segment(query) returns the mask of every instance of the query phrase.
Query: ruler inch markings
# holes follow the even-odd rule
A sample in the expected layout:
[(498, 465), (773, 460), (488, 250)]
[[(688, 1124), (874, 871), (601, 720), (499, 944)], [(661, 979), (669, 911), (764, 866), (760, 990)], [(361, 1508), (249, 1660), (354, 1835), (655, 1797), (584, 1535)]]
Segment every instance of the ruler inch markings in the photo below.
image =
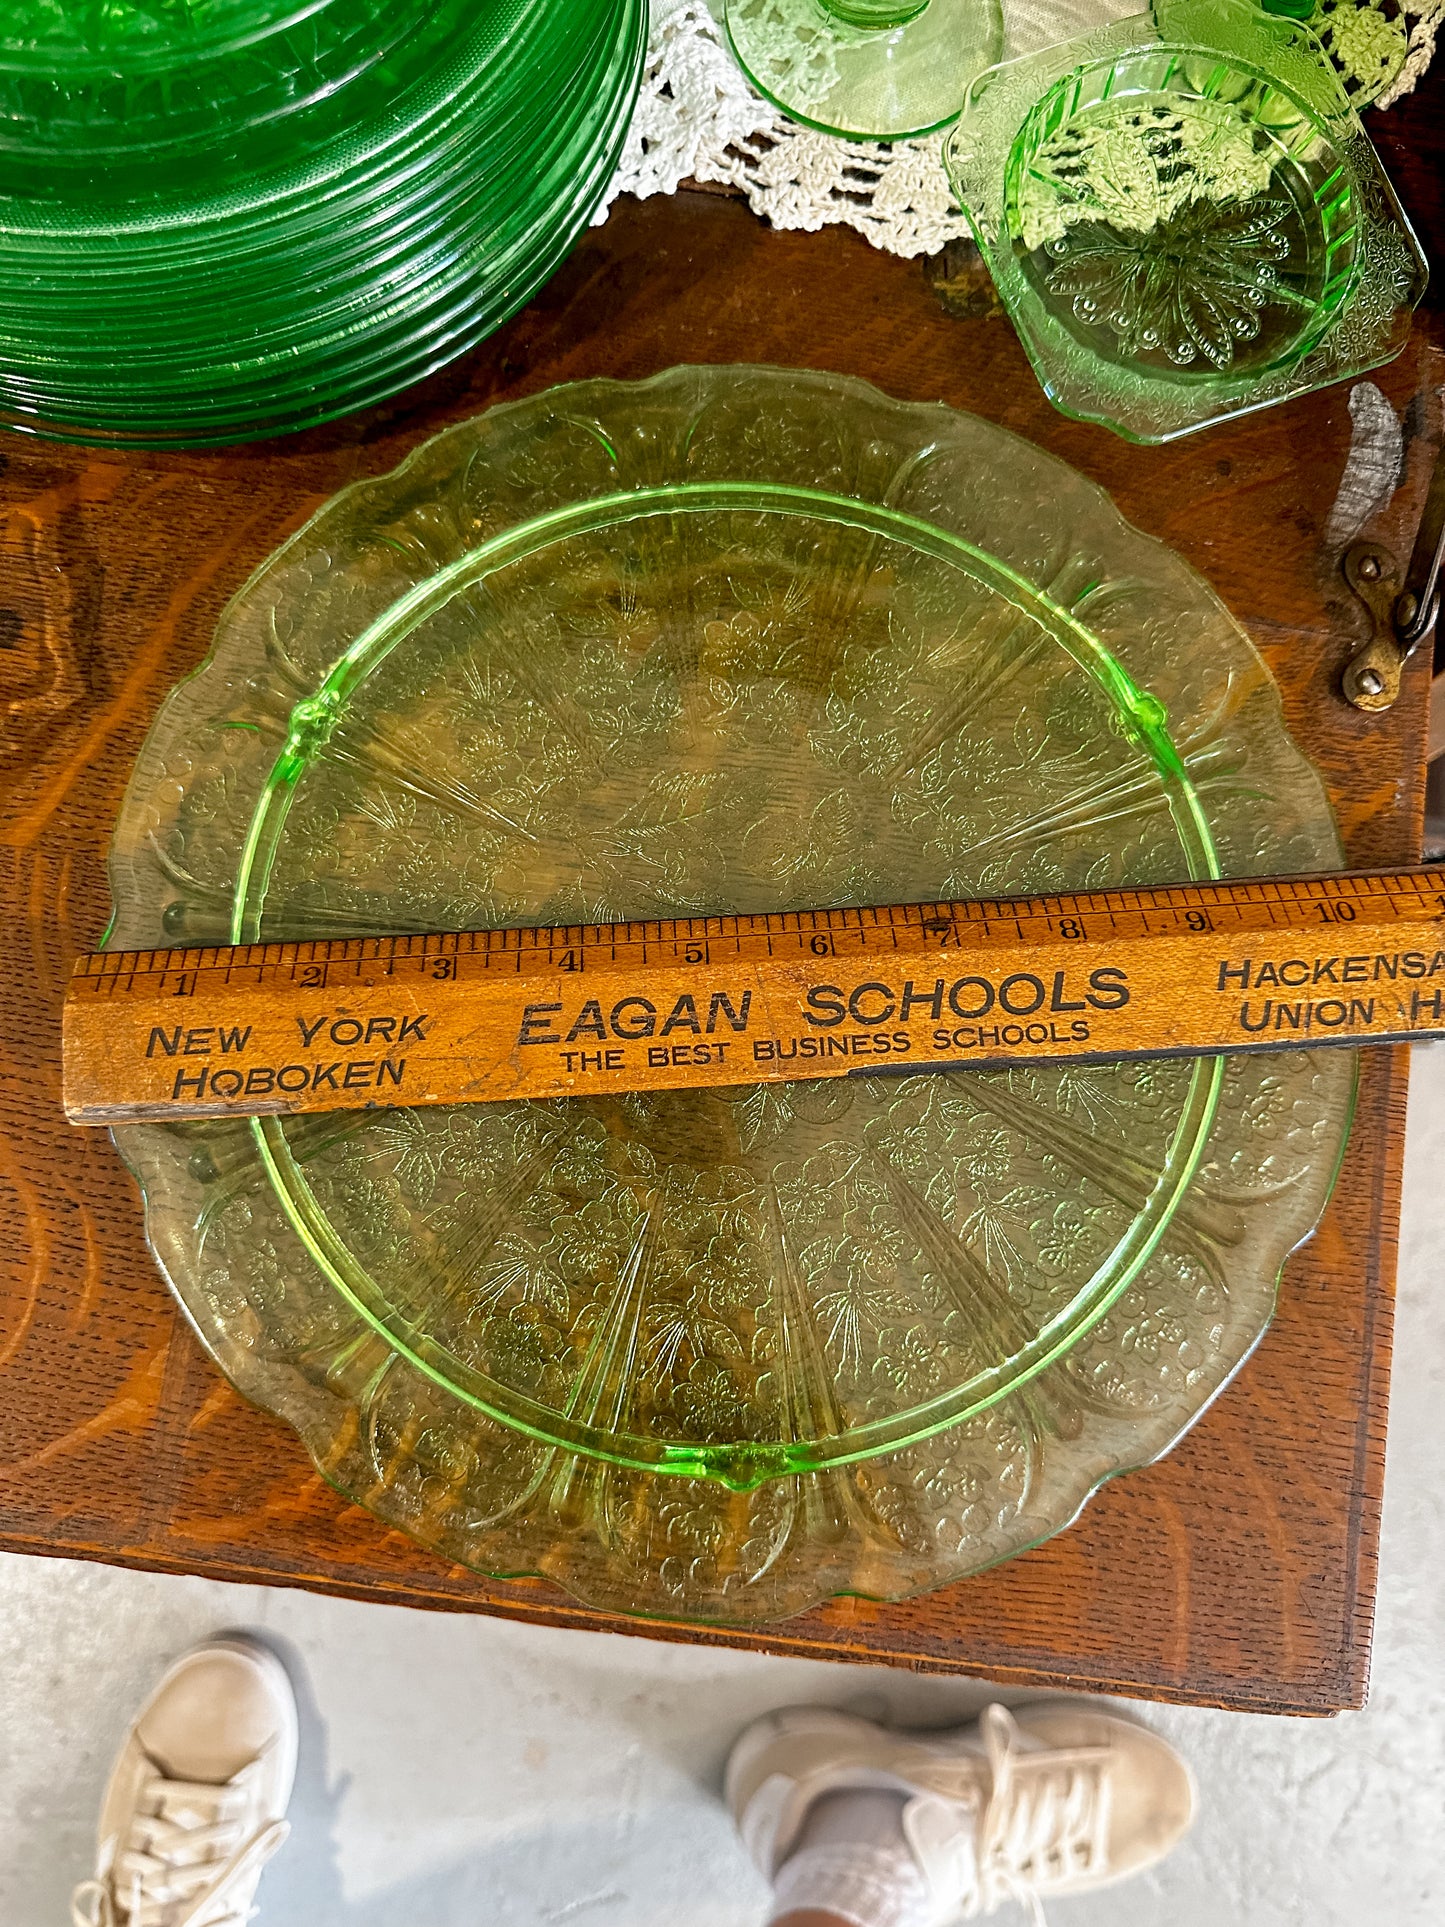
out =
[(1379, 1043), (1445, 1035), (1445, 866), (1407, 871), (1048, 893), (1038, 898), (853, 906), (530, 929), (366, 935), (98, 953), (77, 960), (64, 1015), (65, 1105), (75, 1122), (95, 1123), (695, 1088), (842, 1075)]

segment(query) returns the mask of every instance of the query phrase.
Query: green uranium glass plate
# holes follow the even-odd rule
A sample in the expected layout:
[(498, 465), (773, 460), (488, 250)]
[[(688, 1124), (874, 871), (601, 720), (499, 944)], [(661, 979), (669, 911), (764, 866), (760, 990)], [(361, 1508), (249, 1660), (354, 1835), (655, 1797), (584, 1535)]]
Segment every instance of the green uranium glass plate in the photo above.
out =
[(441, 10), (430, 0), (411, 13), (382, 0), (8, 0), (0, 21), (0, 98), (6, 109), (0, 152), (32, 148), (70, 166), (82, 155), (124, 156), (174, 147), (190, 135), (203, 146), (266, 120), (293, 116), (406, 47), (418, 19)]
[[(722, 367), (557, 389), (448, 430), (390, 476), (346, 490), (259, 571), (224, 615), (209, 662), (169, 698), (141, 754), (113, 845), (114, 944), (132, 946), (831, 906), (1329, 868), (1341, 855), (1321, 785), (1285, 734), (1273, 682), (1207, 585), (1065, 466), (985, 422), (825, 375)], [(1348, 1125), (1355, 1066), (1345, 1053), (911, 1077), (888, 1032), (868, 1034), (877, 1073), (847, 1081), (708, 1091), (122, 1129), (116, 1139), (142, 1186), (156, 1256), (218, 1362), (245, 1394), (291, 1421), (338, 1487), (447, 1555), (494, 1574), (542, 1572), (607, 1607), (739, 1622), (780, 1616), (839, 1590), (897, 1597), (983, 1567), (1060, 1529), (1102, 1478), (1163, 1452), (1227, 1380), (1269, 1321), (1280, 1264), (1323, 1208)]]

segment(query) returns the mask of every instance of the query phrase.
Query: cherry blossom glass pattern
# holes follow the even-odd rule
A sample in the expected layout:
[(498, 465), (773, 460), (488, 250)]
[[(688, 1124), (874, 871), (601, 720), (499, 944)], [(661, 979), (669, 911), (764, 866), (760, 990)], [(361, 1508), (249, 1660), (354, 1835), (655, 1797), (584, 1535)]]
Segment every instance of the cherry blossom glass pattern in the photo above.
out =
[(1230, 0), (1182, 0), (981, 76), (947, 148), (948, 167), (999, 289), (1047, 392), (1061, 409), (1143, 441), (1159, 441), (1351, 375), (1399, 353), (1424, 282), (1424, 262), (1345, 94), (1308, 32)]
[[(778, 909), (1330, 867), (1340, 855), (1320, 783), (1287, 739), (1269, 675), (1207, 586), (1064, 466), (987, 423), (827, 376), (763, 369), (683, 369), (641, 385), (589, 382), (501, 408), (439, 436), (393, 475), (346, 490), (262, 569), (224, 615), (208, 664), (169, 698), (142, 752), (112, 850), (117, 945)], [(598, 1604), (730, 1622), (775, 1618), (843, 1589), (895, 1597), (980, 1568), (1060, 1528), (1101, 1478), (1163, 1451), (1231, 1375), (1268, 1322), (1280, 1265), (1322, 1208), (1348, 1125), (1354, 1062), (1340, 1053), (910, 1077), (886, 1033), (869, 1033), (869, 1073), (839, 1084), (748, 1085), (710, 1091), (123, 1129), (116, 1138), (143, 1187), (152, 1247), (208, 1346), (243, 1392), (292, 1421), (329, 1479), (391, 1522), (488, 1573), (543, 1572)]]

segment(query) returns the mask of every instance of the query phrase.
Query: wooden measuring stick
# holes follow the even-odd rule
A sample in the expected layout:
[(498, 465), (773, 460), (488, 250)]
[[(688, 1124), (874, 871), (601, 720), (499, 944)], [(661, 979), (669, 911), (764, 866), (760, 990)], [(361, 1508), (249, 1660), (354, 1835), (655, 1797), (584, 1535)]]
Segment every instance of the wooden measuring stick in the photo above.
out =
[(106, 953), (79, 960), (64, 1010), (64, 1102), (75, 1123), (287, 1113), (656, 1090), (874, 1073), (1390, 1042), (1445, 1035), (1445, 867), (1411, 871), (1121, 890), (1044, 897), (589, 926)]

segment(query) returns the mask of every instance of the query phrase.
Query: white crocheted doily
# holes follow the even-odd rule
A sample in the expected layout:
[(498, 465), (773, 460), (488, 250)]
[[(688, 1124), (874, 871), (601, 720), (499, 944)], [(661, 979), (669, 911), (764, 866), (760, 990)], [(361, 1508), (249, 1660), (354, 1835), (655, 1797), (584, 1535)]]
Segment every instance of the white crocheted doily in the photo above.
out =
[[(725, 183), (740, 189), (753, 209), (777, 227), (813, 231), (834, 222), (851, 226), (881, 249), (903, 256), (931, 255), (969, 231), (952, 199), (940, 158), (941, 136), (889, 145), (838, 139), (799, 126), (753, 92), (727, 47), (724, 31), (705, 0), (652, 0), (651, 34), (642, 90), (622, 161), (597, 218), (624, 192), (642, 198), (675, 191), (683, 180)], [(1138, 11), (1140, 0), (1005, 0), (1006, 54), (1015, 56)], [(1388, 10), (1408, 33), (1408, 56), (1380, 106), (1410, 90), (1429, 62), (1444, 0), (1390, 0)]]

